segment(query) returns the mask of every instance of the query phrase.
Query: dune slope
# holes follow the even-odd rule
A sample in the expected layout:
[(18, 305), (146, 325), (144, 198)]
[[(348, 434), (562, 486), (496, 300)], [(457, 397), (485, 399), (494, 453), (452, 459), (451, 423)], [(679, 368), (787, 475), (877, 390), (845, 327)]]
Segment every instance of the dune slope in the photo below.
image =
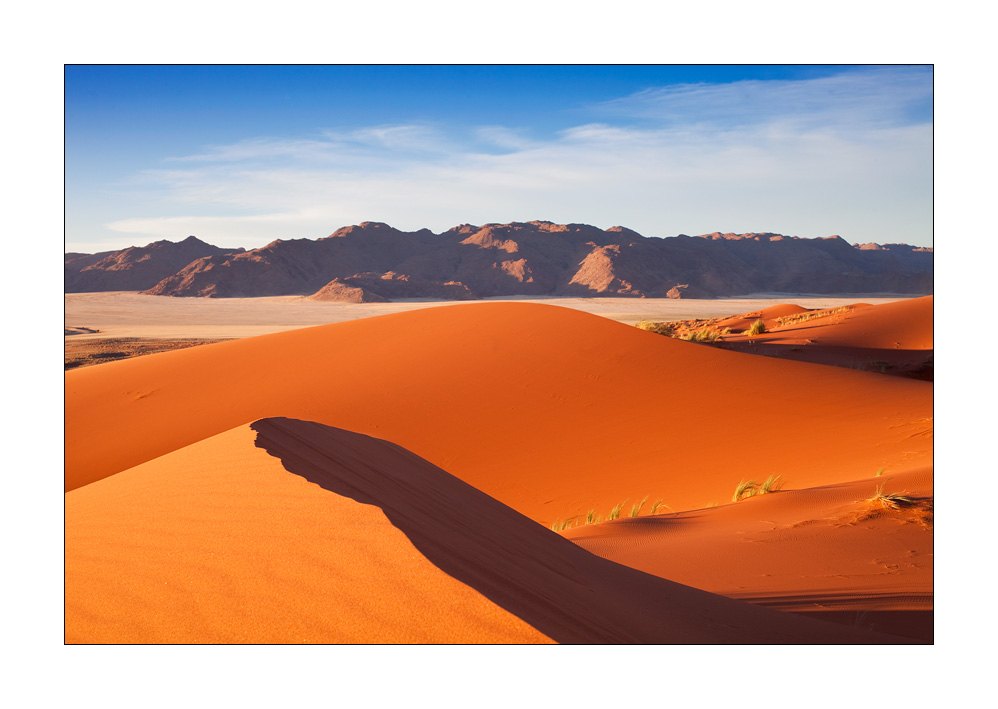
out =
[(578, 311), (537, 304), (493, 303), (447, 306), (262, 336), (101, 365), (66, 373), (66, 490), (75, 489), (252, 420), (277, 416), (310, 420), (394, 441), (529, 517), (547, 524), (557, 518), (647, 494), (664, 496), (673, 509), (693, 508), (728, 496), (741, 477), (782, 473), (795, 488), (853, 479), (885, 466), (894, 473), (931, 464), (932, 384), (728, 352), (670, 339)]
[[(668, 579), (716, 593), (790, 611), (824, 613), (847, 611), (860, 612), (872, 623), (875, 614), (928, 613), (930, 629), (933, 604), (933, 490), (931, 469), (800, 490), (784, 490), (715, 507), (588, 525), (564, 531), (565, 537), (600, 556)], [(911, 502), (894, 506), (873, 500), (878, 490), (911, 498)]]
[(66, 633), (68, 642), (363, 642), (587, 642), (866, 643), (899, 642), (897, 638), (803, 618), (709, 594), (600, 559), (394, 444), (312, 422), (271, 418), (234, 429), (66, 494)]
[(793, 360), (835, 365), (931, 380), (933, 373), (933, 295), (896, 302), (873, 305), (859, 303), (843, 308), (796, 312), (777, 312), (772, 308), (722, 320), (717, 323), (718, 327), (731, 327), (734, 332), (744, 331), (756, 318), (763, 319), (768, 332), (754, 337), (727, 336), (723, 346), (737, 351), (775, 356)]

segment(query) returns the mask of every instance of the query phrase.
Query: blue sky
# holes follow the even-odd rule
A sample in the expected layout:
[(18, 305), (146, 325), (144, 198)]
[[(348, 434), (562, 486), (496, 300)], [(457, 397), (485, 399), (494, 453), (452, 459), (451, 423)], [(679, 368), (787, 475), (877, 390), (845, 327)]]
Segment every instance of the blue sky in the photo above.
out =
[(849, 241), (932, 245), (932, 69), (918, 66), (205, 66), (69, 66), (65, 69), (66, 145), (66, 250), (91, 252), (195, 235), (216, 245), (256, 247), (278, 238), (319, 238), (346, 224), (380, 220), (404, 230), (537, 219), (629, 227), (649, 237), (731, 231), (771, 231), (807, 237), (839, 234)]

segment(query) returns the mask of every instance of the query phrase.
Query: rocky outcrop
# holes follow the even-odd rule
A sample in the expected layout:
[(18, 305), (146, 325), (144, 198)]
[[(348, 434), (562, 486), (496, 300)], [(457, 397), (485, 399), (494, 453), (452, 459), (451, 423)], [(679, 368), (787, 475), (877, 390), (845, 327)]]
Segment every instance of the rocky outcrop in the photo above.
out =
[(388, 302), (387, 298), (369, 291), (362, 287), (349, 285), (337, 278), (332, 281), (315, 293), (308, 297), (312, 300), (336, 302), (353, 303)]

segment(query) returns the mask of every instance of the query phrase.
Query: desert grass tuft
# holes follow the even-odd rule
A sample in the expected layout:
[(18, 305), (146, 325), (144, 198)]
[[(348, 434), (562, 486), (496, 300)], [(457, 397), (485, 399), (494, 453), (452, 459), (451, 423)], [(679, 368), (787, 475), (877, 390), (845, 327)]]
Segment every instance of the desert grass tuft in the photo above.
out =
[(875, 473), (875, 477), (879, 477), (883, 475), (885, 468), (882, 467)]
[(629, 516), (632, 517), (637, 517), (639, 514), (641, 509), (649, 497), (646, 495), (640, 502), (633, 505), (632, 506)]
[(571, 517), (564, 520), (559, 520), (552, 524), (551, 530), (559, 532), (571, 527), (573, 522), (579, 518), (579, 514), (575, 516)]
[(766, 494), (771, 492), (775, 492), (782, 488), (784, 482), (781, 475), (770, 475), (759, 487), (757, 494)]
[(761, 334), (766, 332), (766, 327), (764, 323), (761, 319), (757, 319), (756, 321), (752, 323), (750, 327), (746, 330), (744, 334), (749, 336), (753, 336)]
[(622, 509), (627, 499), (619, 503), (612, 508), (607, 517), (607, 520), (614, 520), (619, 518)]
[(637, 328), (658, 334), (669, 336), (673, 335), (673, 328), (669, 323), (665, 322), (641, 321), (635, 325)]
[(759, 487), (759, 483), (753, 480), (748, 481), (742, 480), (738, 485), (732, 497), (732, 501), (735, 502), (756, 495)]
[[(651, 506), (649, 514), (654, 516), (658, 510), (664, 503), (664, 498), (659, 499)], [(672, 508), (667, 505), (664, 506), (671, 510)]]
[(585, 524), (594, 524), (599, 523), (602, 519), (601, 515), (597, 515), (595, 509), (592, 509), (587, 512), (585, 520)]
[(883, 508), (897, 510), (903, 507), (909, 507), (915, 504), (914, 500), (908, 497), (894, 493), (883, 493), (884, 484), (878, 486), (875, 494), (866, 500), (868, 503), (881, 505)]

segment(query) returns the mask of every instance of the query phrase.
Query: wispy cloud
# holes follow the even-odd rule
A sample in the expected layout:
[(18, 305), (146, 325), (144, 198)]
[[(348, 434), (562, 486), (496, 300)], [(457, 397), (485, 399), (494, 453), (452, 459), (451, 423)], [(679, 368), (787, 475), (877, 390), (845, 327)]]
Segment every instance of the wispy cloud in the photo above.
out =
[(932, 101), (931, 70), (924, 67), (872, 67), (820, 78), (801, 80), (749, 80), (726, 84), (684, 84), (645, 90), (626, 97), (598, 104), (595, 108), (612, 114), (658, 120), (668, 125), (741, 127), (768, 123), (792, 126), (798, 129), (841, 128), (852, 132), (886, 126), (910, 124), (928, 111)]
[(427, 227), (439, 231), (459, 223), (536, 219), (627, 225), (647, 235), (762, 229), (813, 237), (837, 233), (853, 241), (923, 241), (931, 237), (931, 125), (925, 118), (925, 101), (931, 102), (931, 75), (922, 70), (890, 67), (802, 81), (755, 81), (649, 89), (593, 108), (595, 121), (567, 128), (547, 140), (532, 139), (520, 130), (499, 125), (453, 128), (419, 125), (374, 126), (350, 131), (329, 130), (311, 139), (266, 138), (219, 146), (179, 159), (174, 169), (148, 171), (143, 177), (164, 189), (172, 215), (137, 216), (107, 225), (116, 231), (167, 238), (193, 233), (221, 244), (255, 246), (277, 237), (326, 235), (339, 226), (366, 220), (384, 221), (404, 229)]

